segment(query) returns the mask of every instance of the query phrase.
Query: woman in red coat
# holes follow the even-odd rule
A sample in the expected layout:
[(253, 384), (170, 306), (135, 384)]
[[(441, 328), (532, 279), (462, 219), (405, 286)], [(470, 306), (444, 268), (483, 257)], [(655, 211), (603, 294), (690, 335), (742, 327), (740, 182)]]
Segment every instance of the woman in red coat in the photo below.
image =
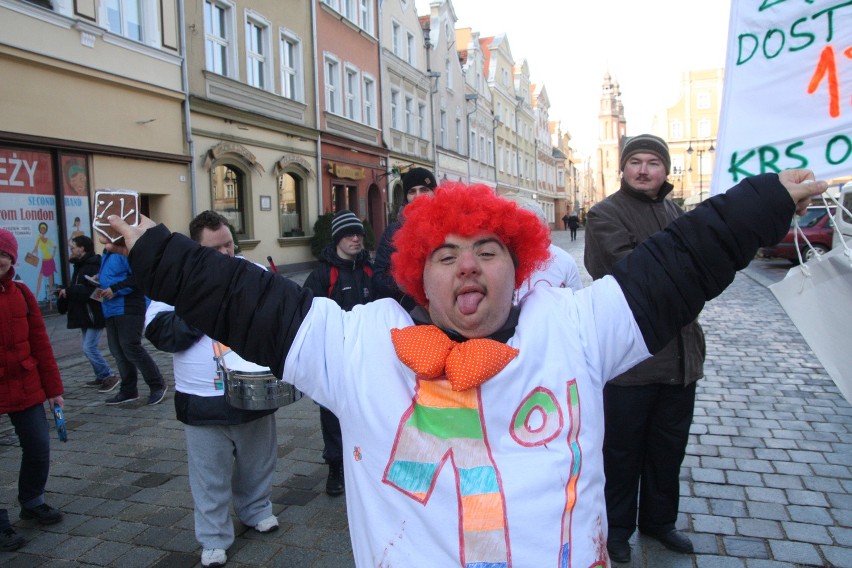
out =
[[(22, 457), (18, 486), (18, 497), (21, 507), (20, 518), (34, 520), (43, 525), (53, 524), (62, 520), (62, 513), (44, 502), (44, 492), (49, 470), (49, 428), (43, 404), (48, 399), (50, 406), (63, 406), (63, 386), (43, 320), (34, 296), (27, 287), (14, 281), (14, 265), (17, 259), (18, 245), (15, 235), (4, 229), (0, 229), (0, 312), (3, 316), (0, 320), (0, 414), (8, 414), (17, 434), (22, 451)], [(24, 540), (11, 526), (6, 509), (0, 509), (0, 550), (15, 550), (24, 544)]]

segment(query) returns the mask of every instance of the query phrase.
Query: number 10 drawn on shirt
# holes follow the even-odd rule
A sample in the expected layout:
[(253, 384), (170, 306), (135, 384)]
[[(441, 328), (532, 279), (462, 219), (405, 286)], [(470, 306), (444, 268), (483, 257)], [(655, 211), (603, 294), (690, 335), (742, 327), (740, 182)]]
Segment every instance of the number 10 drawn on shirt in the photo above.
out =
[[(449, 460), (454, 470), (460, 507), (460, 565), (511, 568), (511, 553), (505, 500), (500, 473), (493, 459), (481, 411), (480, 388), (454, 392), (445, 378), (433, 380), (417, 377), (416, 393), (412, 404), (402, 417), (383, 481), (420, 503), (427, 504), (444, 464)], [(519, 445), (527, 447), (541, 446), (555, 439), (563, 429), (562, 411), (554, 394), (547, 389), (537, 388), (521, 402), (513, 416), (510, 434)], [(567, 383), (571, 417), (577, 417), (577, 424), (572, 422), (567, 440), (571, 456), (570, 473), (566, 488), (566, 503), (558, 564), (565, 568), (570, 566), (570, 527), (577, 479), (580, 471), (579, 420), (579, 397), (575, 380)]]

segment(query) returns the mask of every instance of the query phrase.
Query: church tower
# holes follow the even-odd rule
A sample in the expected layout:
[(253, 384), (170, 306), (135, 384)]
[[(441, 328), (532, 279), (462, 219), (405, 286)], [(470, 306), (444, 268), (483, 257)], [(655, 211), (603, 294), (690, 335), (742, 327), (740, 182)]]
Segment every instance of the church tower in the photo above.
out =
[(604, 76), (600, 101), (599, 118), (599, 133), (597, 154), (596, 187), (596, 200), (599, 201), (616, 191), (620, 186), (620, 179), (619, 162), (621, 142), (626, 133), (626, 122), (619, 84), (612, 79), (608, 71)]

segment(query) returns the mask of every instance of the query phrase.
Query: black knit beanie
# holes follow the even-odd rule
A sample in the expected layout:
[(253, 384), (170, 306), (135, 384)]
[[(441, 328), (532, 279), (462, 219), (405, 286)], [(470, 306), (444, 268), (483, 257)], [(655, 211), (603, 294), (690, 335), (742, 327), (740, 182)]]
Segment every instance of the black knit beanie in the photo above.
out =
[(402, 176), (403, 190), (406, 194), (412, 187), (423, 186), (434, 190), (437, 186), (434, 175), (432, 172), (424, 168), (417, 167), (411, 169)]
[(333, 242), (335, 246), (339, 243), (342, 238), (349, 235), (358, 234), (363, 236), (365, 234), (363, 225), (352, 211), (344, 209), (337, 212), (333, 218), (331, 232)]

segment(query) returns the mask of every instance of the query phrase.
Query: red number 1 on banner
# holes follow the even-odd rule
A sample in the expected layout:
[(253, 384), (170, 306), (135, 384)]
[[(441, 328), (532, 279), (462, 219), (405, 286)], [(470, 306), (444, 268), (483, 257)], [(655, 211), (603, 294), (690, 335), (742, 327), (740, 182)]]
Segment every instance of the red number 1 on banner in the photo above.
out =
[[(808, 86), (807, 94), (813, 94), (825, 77), (828, 83), (829, 99), (829, 113), (832, 118), (836, 118), (840, 116), (840, 98), (838, 74), (834, 50), (832, 46), (826, 46), (821, 53), (817, 66)], [(852, 46), (843, 52), (846, 57), (852, 59)]]

